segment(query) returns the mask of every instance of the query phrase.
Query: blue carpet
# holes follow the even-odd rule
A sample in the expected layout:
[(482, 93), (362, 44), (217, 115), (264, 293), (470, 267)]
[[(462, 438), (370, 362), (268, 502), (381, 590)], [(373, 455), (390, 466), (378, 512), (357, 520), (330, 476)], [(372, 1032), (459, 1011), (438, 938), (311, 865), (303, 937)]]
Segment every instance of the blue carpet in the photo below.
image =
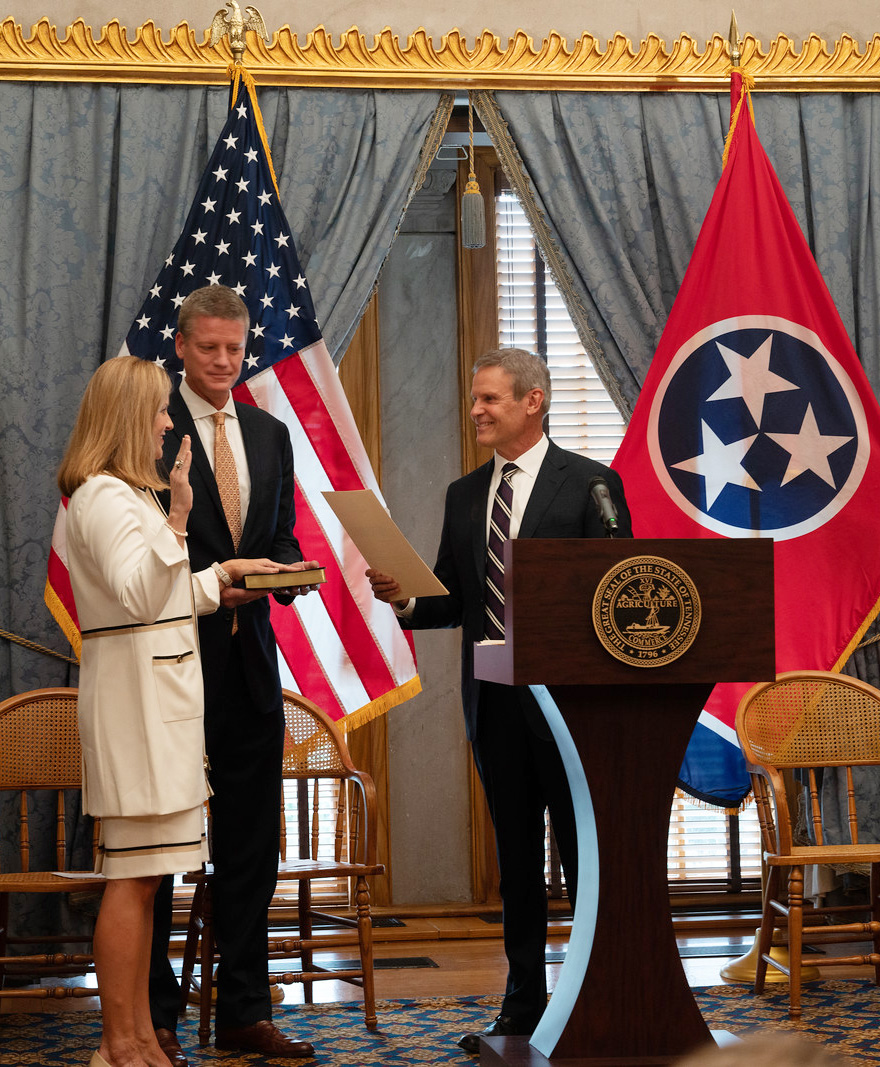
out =
[[(361, 1003), (275, 1007), (272, 1020), (292, 1037), (311, 1041), (317, 1052), (313, 1059), (295, 1061), (307, 1067), (421, 1067), (438, 1064), (474, 1067), (476, 1061), (456, 1047), (457, 1038), (467, 1030), (483, 1029), (498, 1012), (501, 996), (378, 1001), (379, 1030), (370, 1033), (364, 1026)], [(5, 1067), (85, 1067), (100, 1038), (100, 1013), (73, 1011), (60, 1013), (0, 1015), (0, 1066)], [(255, 1067), (288, 1064), (292, 1061), (218, 1050), (211, 1045), (199, 1048), (197, 1038), (197, 1015), (192, 1009), (178, 1027), (179, 1039), (192, 1064), (221, 1064), (225, 1067)]]
[(827, 1050), (850, 1057), (858, 1062), (880, 1063), (880, 988), (867, 981), (828, 980), (804, 985), (802, 992), (802, 1018), (796, 1022), (788, 1018), (789, 997), (787, 982), (765, 987), (765, 993), (756, 997), (748, 985), (725, 985), (695, 990), (696, 999), (710, 1028), (728, 1030), (740, 1036), (756, 1031), (786, 1031), (823, 1044)]
[[(432, 1067), (437, 1064), (473, 1067), (479, 1062), (455, 1047), (458, 1037), (466, 1031), (483, 1029), (499, 1011), (500, 995), (412, 1000), (384, 1000), (377, 1002), (379, 1030), (371, 1033), (364, 1028), (361, 1004), (353, 1003), (275, 1008), (274, 1020), (289, 1035), (311, 1041), (317, 1050), (314, 1059), (299, 1061), (306, 1067)], [(775, 985), (764, 995), (756, 998), (747, 985), (716, 986), (694, 991), (708, 1026), (742, 1035), (756, 1030), (789, 1031), (816, 1041), (859, 1062), (880, 1063), (880, 990), (870, 983), (858, 981), (825, 981), (804, 987), (802, 1021), (788, 1020), (788, 985)], [(100, 1015), (96, 1012), (69, 1011), (65, 1012), (0, 1015), (0, 1067), (85, 1067), (100, 1038)], [(290, 1062), (197, 1046), (196, 1015), (192, 1009), (181, 1023), (178, 1034), (193, 1064), (221, 1064), (225, 1067), (256, 1067)]]

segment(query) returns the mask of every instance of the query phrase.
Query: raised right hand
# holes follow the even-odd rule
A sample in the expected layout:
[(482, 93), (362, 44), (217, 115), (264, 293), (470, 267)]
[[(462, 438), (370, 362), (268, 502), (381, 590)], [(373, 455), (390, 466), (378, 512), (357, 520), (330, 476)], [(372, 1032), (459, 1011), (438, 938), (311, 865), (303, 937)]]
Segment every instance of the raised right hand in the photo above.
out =
[(174, 530), (185, 532), (187, 520), (193, 504), (193, 492), (188, 478), (192, 461), (191, 440), (188, 434), (183, 436), (179, 451), (169, 473), (170, 493), (168, 524)]

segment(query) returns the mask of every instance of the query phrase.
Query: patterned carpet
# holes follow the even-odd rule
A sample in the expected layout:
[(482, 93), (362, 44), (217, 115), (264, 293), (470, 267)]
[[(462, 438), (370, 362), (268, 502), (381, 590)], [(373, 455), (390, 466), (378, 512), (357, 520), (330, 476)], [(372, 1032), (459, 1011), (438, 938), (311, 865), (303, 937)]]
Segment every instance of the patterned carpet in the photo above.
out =
[(803, 986), (801, 1020), (793, 1021), (788, 1018), (788, 985), (784, 983), (770, 987), (759, 997), (754, 996), (749, 986), (718, 986), (696, 991), (696, 998), (710, 1028), (728, 1030), (740, 1036), (750, 1031), (762, 1030), (787, 1031), (824, 1044), (827, 1049), (859, 1062), (880, 1063), (880, 988), (868, 982), (858, 981), (828, 980)]
[[(359, 1003), (276, 1008), (275, 1021), (291, 1035), (313, 1042), (317, 1056), (302, 1062), (305, 1067), (432, 1067), (437, 1064), (474, 1067), (478, 1060), (461, 1052), (454, 1043), (463, 1032), (483, 1028), (498, 1011), (500, 996), (379, 1001), (378, 1008), (380, 1029), (372, 1034), (365, 1029)], [(787, 1018), (787, 985), (776, 986), (759, 999), (745, 986), (718, 986), (697, 991), (697, 1000), (710, 1027), (741, 1035), (754, 1030), (780, 1030), (796, 1032), (863, 1063), (880, 1063), (880, 990), (865, 981), (825, 981), (804, 988), (804, 1019), (796, 1024)], [(84, 1067), (99, 1042), (100, 1016), (94, 1012), (0, 1015), (0, 1066), (5, 1067)], [(191, 1012), (179, 1028), (179, 1036), (193, 1063), (241, 1067), (282, 1064), (287, 1061), (197, 1047), (195, 1014)]]

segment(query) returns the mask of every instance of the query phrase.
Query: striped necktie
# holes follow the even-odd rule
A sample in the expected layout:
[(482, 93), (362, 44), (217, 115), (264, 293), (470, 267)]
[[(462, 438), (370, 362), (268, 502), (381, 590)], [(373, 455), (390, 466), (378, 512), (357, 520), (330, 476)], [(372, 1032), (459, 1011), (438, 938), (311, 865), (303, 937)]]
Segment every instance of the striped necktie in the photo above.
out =
[(494, 497), (490, 521), (486, 567), (485, 616), (485, 638), (493, 640), (504, 640), (504, 578), (503, 545), (510, 535), (510, 524), (513, 496), (512, 476), (519, 469), (515, 463), (509, 462), (502, 467), (502, 476)]
[(220, 498), (236, 552), (239, 546), (242, 532), (241, 503), (238, 476), (234, 456), (225, 431), (225, 412), (215, 412), (211, 415), (215, 425), (214, 456), (214, 472)]

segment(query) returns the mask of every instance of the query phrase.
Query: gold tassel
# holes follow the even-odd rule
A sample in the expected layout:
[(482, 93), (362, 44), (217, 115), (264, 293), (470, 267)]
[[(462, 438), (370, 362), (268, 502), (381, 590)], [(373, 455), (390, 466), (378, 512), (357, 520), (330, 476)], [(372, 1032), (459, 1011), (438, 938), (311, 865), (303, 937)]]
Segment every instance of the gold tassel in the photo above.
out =
[(468, 97), (469, 146), (469, 158), (470, 166), (469, 179), (462, 195), (461, 206), (461, 239), (463, 247), (473, 249), (485, 247), (486, 241), (485, 209), (483, 199), (474, 169), (473, 112), (470, 91)]

